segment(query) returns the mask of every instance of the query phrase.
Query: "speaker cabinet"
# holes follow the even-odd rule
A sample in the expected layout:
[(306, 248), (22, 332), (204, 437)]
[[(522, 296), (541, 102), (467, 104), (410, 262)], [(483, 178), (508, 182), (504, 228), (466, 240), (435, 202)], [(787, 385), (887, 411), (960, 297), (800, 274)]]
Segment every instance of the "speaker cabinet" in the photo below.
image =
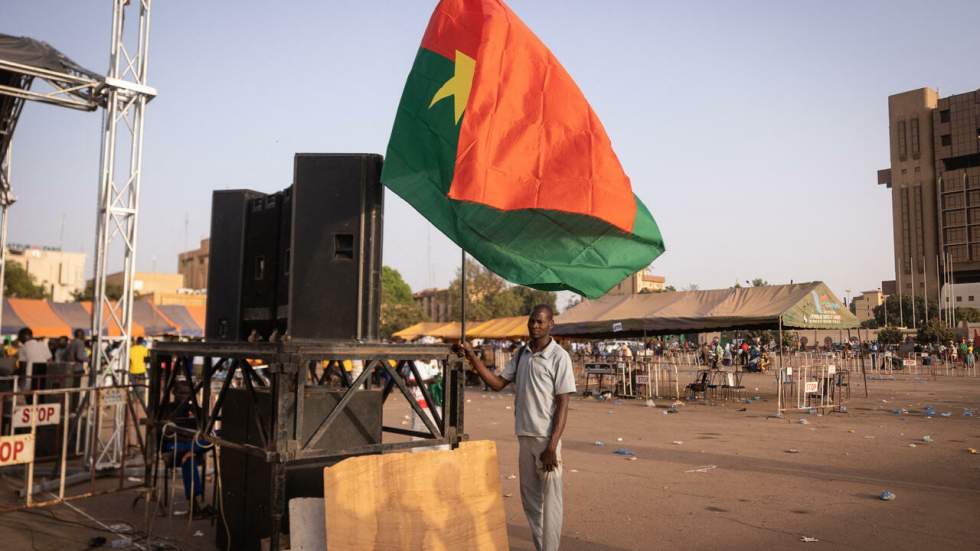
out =
[(382, 159), (380, 155), (364, 154), (296, 154), (294, 169), (289, 315), (289, 334), (295, 339), (377, 339), (380, 310), (380, 286), (383, 207), (383, 191), (380, 181)]
[(294, 186), (272, 195), (246, 190), (218, 191), (213, 194), (206, 333), (207, 340), (240, 341), (252, 336), (267, 341), (275, 333), (299, 340), (348, 339), (375, 340), (378, 335), (383, 218), (383, 189), (380, 182), (382, 156), (374, 154), (296, 154), (294, 164)]
[(213, 192), (212, 201), (209, 262), (208, 266), (207, 301), (205, 333), (209, 340), (237, 341), (242, 338), (242, 314), (241, 309), (243, 266), (245, 250), (246, 207), (250, 200), (260, 198), (263, 194), (249, 190), (222, 190)]
[[(231, 535), (231, 550), (259, 551), (261, 540), (271, 535), (271, 483), (273, 474), (272, 465), (260, 458), (226, 447), (221, 450), (220, 464), (224, 513)], [(356, 393), (344, 412), (335, 421), (316, 447), (320, 449), (336, 451), (381, 442), (381, 422), (382, 402), (380, 390), (363, 390)], [(232, 441), (262, 446), (253, 416), (257, 411), (266, 424), (272, 419), (270, 392), (259, 390), (255, 404), (246, 389), (229, 389), (222, 410), (221, 437)], [(323, 497), (323, 469), (339, 459), (286, 464), (286, 509), (282, 529), (288, 530), (288, 500), (297, 497)], [(314, 433), (320, 421), (325, 418), (344, 393), (321, 387), (304, 387), (303, 429), (299, 439), (304, 442)], [(218, 549), (227, 549), (227, 535), (222, 525), (216, 531)], [(289, 418), (286, 425), (296, 431), (295, 419)]]

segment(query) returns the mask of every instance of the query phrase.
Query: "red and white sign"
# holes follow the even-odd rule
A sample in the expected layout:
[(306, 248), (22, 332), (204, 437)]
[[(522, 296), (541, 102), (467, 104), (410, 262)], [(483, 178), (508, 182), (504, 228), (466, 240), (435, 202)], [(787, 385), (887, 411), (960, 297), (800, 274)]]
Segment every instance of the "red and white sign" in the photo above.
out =
[(804, 391), (809, 394), (810, 393), (814, 393), (818, 392), (819, 386), (817, 381), (805, 381), (805, 387)]
[(37, 416), (36, 426), (55, 425), (60, 422), (61, 412), (61, 403), (51, 403), (49, 404), (43, 404), (18, 406), (13, 409), (13, 428), (31, 427), (32, 423), (32, 413)]
[(34, 455), (34, 440), (31, 434), (23, 434), (25, 435), (4, 436), (0, 438), (0, 467), (18, 464), (29, 463), (33, 461)]

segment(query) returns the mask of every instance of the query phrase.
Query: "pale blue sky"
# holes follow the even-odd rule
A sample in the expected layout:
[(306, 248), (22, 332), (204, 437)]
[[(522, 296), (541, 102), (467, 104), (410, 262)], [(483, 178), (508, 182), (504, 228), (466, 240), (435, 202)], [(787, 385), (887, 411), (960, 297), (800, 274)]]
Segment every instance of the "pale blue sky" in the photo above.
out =
[[(757, 276), (773, 282), (824, 280), (839, 294), (873, 288), (893, 274), (889, 191), (875, 185), (875, 170), (887, 167), (887, 95), (928, 85), (947, 95), (980, 88), (980, 1), (878, 1), (666, 2), (511, 0), (510, 5), (545, 42), (574, 77), (604, 124), (635, 189), (662, 227), (668, 250), (653, 267), (679, 288), (693, 282), (710, 289)], [(176, 270), (177, 253), (208, 233), (211, 190), (244, 187), (273, 192), (289, 185), (294, 152), (339, 151), (384, 152), (398, 99), (434, 1), (300, 1), (279, 2), (156, 0), (153, 10), (149, 80), (161, 93), (147, 109), (138, 269)], [(13, 174), (18, 202), (11, 211), (10, 241), (59, 245), (61, 217), (65, 215), (64, 248), (93, 254), (100, 115), (29, 104), (15, 133)], [(108, 64), (109, 0), (3, 0), (0, 4), (0, 32), (44, 39), (93, 71), (104, 72)], [(387, 193), (384, 262), (399, 269), (413, 288), (447, 284), (459, 262), (459, 251), (403, 201)], [(184, 218), (189, 218), (189, 238), (185, 243)]]

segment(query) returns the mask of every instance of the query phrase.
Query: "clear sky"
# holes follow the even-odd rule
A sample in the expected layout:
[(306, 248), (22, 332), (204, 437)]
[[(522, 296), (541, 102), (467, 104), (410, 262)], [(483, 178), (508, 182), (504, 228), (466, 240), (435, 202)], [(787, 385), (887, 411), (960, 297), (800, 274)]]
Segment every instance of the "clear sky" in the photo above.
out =
[[(838, 293), (871, 289), (893, 276), (889, 191), (876, 185), (876, 169), (888, 167), (887, 95), (928, 85), (947, 95), (980, 89), (980, 1), (676, 2), (672, 1), (512, 0), (509, 4), (553, 51), (582, 89), (605, 126), (635, 189), (660, 224), (668, 250), (652, 267), (679, 288), (694, 283), (709, 289), (760, 276), (772, 282), (824, 280)], [(175, 271), (178, 251), (193, 247), (209, 232), (210, 191), (229, 187), (276, 191), (290, 185), (294, 152), (384, 152), (400, 93), (435, 1), (155, 1), (153, 9), (149, 79), (161, 94), (147, 109), (138, 269)], [(17, 202), (10, 214), (10, 240), (83, 251), (93, 256), (100, 116), (29, 103), (15, 134), (13, 174)], [(109, 0), (3, 0), (0, 4), (0, 32), (44, 39), (89, 69), (102, 73), (108, 68)], [(447, 285), (459, 263), (458, 249), (396, 195), (386, 194), (384, 262), (400, 270), (413, 288)]]

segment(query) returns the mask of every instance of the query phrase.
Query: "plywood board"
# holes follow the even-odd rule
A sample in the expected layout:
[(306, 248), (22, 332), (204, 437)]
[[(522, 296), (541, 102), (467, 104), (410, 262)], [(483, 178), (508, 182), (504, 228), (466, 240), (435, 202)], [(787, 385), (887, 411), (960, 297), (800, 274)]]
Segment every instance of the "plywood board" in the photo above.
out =
[(394, 550), (476, 550), (501, 551), (509, 549), (495, 443), (491, 441), (462, 442), (459, 449), (353, 457), (324, 470), (324, 487), (327, 549), (331, 551)]

